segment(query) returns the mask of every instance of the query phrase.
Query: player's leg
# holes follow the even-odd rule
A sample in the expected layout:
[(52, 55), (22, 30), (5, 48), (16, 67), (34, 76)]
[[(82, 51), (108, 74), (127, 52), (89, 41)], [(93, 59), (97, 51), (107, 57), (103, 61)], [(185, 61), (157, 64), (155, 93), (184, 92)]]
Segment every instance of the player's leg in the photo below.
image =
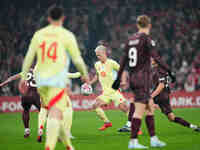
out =
[(63, 143), (67, 149), (68, 150), (72, 150), (74, 149), (71, 142), (70, 138), (70, 134), (72, 123), (72, 116), (73, 112), (71, 107), (68, 107), (64, 113), (63, 111), (63, 119), (61, 123), (61, 127), (59, 139), (61, 139)]
[(146, 104), (144, 103), (139, 102), (135, 102), (135, 110), (132, 121), (131, 128), (131, 137), (128, 148), (131, 149), (137, 148), (142, 149), (148, 148), (147, 147), (140, 144), (139, 143), (137, 138), (138, 134), (137, 134), (141, 126), (141, 121), (144, 114), (146, 110)]
[(135, 109), (135, 105), (132, 101), (130, 104), (128, 116), (128, 120), (124, 126), (117, 131), (122, 132), (130, 132), (131, 130), (131, 120), (132, 120)]
[(148, 104), (148, 107), (147, 108), (145, 120), (146, 124), (150, 137), (150, 142), (152, 147), (161, 147), (166, 146), (166, 143), (165, 143), (161, 141), (160, 141), (156, 135), (155, 129), (154, 114), (155, 107), (154, 106), (153, 100), (150, 100)]
[[(64, 89), (60, 88), (48, 87), (43, 87), (38, 89), (40, 94), (43, 97), (41, 98), (45, 105), (46, 103), (48, 107), (48, 110), (47, 124), (46, 131), (46, 137), (45, 150), (54, 150), (57, 140), (59, 133), (61, 122), (61, 121), (63, 118), (63, 112), (65, 107), (64, 106), (66, 106), (65, 95)], [(63, 106), (63, 109), (62, 107)]]
[(102, 131), (109, 127), (112, 127), (112, 123), (110, 121), (107, 117), (104, 111), (104, 110), (100, 107), (109, 103), (108, 100), (109, 102), (109, 97), (108, 97), (104, 95), (101, 95), (97, 97), (95, 102), (93, 106), (93, 108), (95, 111), (97, 115), (100, 119), (104, 121), (104, 125), (100, 128), (98, 129)]
[(48, 110), (45, 108), (43, 107), (42, 106), (38, 115), (38, 135), (37, 140), (38, 142), (42, 142), (42, 138), (44, 126), (46, 122), (47, 118), (47, 114)]
[(21, 100), (22, 104), (21, 102), (23, 108), (22, 117), (23, 122), (25, 130), (24, 133), (24, 138), (25, 138), (29, 137), (30, 133), (29, 122), (30, 118), (30, 114), (29, 112), (32, 104), (28, 102), (30, 101), (29, 100), (27, 96), (22, 96)]

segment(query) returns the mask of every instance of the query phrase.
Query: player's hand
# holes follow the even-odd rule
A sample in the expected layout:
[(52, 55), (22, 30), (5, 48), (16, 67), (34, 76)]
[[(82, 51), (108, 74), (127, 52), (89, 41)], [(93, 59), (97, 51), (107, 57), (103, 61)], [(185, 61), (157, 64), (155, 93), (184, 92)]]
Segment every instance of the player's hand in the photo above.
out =
[(171, 79), (171, 83), (177, 82), (176, 81), (176, 77), (174, 72), (168, 72), (169, 75)]
[(116, 79), (112, 85), (112, 88), (116, 90), (119, 89), (120, 85), (120, 79)]
[(90, 81), (88, 76), (82, 76), (81, 78), (82, 82), (84, 82), (88, 84), (90, 84)]
[(1, 87), (5, 84), (2, 83), (0, 83), (0, 87)]
[(25, 94), (26, 93), (28, 88), (26, 84), (26, 80), (20, 80), (18, 87), (21, 94)]

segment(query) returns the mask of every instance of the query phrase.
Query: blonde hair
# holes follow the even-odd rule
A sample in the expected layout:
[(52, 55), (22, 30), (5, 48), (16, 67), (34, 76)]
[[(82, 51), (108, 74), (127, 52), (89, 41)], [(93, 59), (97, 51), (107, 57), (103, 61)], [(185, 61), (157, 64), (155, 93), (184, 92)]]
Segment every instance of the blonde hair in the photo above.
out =
[(140, 15), (142, 16), (138, 16), (137, 21), (137, 25), (142, 28), (144, 28), (148, 27), (149, 24), (151, 24), (151, 20), (148, 16), (144, 15)]
[(105, 47), (106, 46), (100, 45), (96, 47), (95, 52), (98, 51), (106, 51), (107, 48)]

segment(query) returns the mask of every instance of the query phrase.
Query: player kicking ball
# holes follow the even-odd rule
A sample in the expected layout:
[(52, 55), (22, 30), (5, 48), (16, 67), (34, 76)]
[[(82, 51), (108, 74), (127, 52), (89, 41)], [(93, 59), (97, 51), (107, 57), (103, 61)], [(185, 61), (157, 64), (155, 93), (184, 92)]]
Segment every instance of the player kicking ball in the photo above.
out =
[(104, 125), (98, 130), (103, 131), (106, 129), (113, 126), (112, 125), (112, 124), (105, 114), (101, 106), (103, 106), (107, 105), (113, 101), (114, 101), (115, 105), (119, 107), (120, 110), (127, 114), (128, 113), (128, 109), (125, 103), (125, 99), (121, 93), (117, 90), (112, 89), (112, 85), (114, 81), (115, 77), (114, 76), (115, 74), (113, 73), (119, 70), (119, 64), (115, 61), (111, 59), (107, 58), (107, 53), (106, 55), (107, 47), (103, 45), (98, 45), (95, 50), (96, 55), (99, 61), (98, 60), (95, 64), (96, 73), (97, 73), (94, 77), (89, 83), (90, 84), (92, 84), (98, 80), (99, 80), (103, 90), (102, 94), (96, 98), (96, 101), (93, 107), (100, 118), (100, 119), (104, 121)]
[(161, 68), (159, 66), (152, 57), (151, 59), (152, 65), (152, 80), (155, 91), (152, 93), (152, 97), (154, 98), (154, 103), (158, 105), (162, 112), (163, 113), (168, 117), (169, 121), (171, 121), (173, 122), (192, 129), (195, 131), (200, 132), (200, 127), (199, 127), (184, 120), (183, 118), (179, 117), (178, 117), (173, 113), (172, 108), (170, 104), (170, 100), (169, 95), (170, 95), (169, 78), (168, 73)]

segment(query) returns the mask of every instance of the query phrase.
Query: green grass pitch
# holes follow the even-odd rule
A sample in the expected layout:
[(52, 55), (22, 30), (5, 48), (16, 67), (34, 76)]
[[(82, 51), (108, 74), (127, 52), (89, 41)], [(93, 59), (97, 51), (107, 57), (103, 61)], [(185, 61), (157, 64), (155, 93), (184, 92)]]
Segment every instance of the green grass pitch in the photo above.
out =
[[(109, 128), (105, 131), (98, 131), (98, 129), (103, 123), (99, 120), (94, 112), (74, 112), (74, 117), (72, 130), (72, 134), (76, 137), (73, 141), (73, 144), (76, 150), (128, 150), (129, 133), (118, 133), (117, 129), (123, 126), (128, 118), (121, 112), (119, 111), (106, 111), (107, 115), (112, 122), (114, 127)], [(0, 150), (44, 150), (44, 140), (41, 144), (36, 142), (37, 132), (37, 113), (31, 113), (30, 125), (31, 131), (31, 135), (28, 139), (24, 139), (23, 136), (24, 130), (22, 122), (20, 113), (8, 113), (6, 114), (0, 114)], [(167, 143), (167, 146), (163, 148), (148, 148), (154, 150), (158, 149), (169, 150), (200, 150), (200, 133), (195, 132), (191, 129), (189, 129), (168, 121), (166, 117), (157, 110), (155, 114), (156, 126), (156, 131), (159, 138)], [(184, 118), (192, 123), (200, 125), (200, 108), (190, 108), (188, 109), (175, 109), (174, 111), (176, 115)], [(143, 135), (139, 136), (139, 141), (143, 144), (149, 146), (149, 138), (146, 127), (143, 120), (142, 127)], [(65, 150), (65, 149), (62, 143), (57, 143), (56, 150)]]

